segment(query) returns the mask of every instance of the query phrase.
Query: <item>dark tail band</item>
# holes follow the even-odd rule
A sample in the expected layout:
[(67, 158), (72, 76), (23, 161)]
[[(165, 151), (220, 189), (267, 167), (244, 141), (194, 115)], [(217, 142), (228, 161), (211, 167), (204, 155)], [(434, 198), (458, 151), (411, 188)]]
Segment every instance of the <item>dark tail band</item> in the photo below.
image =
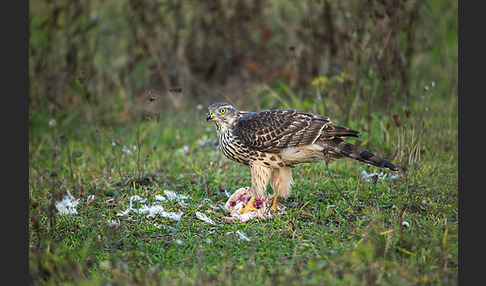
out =
[(326, 141), (328, 150), (334, 153), (366, 163), (379, 167), (383, 168), (387, 168), (394, 171), (398, 170), (397, 166), (374, 154), (368, 151), (361, 148), (357, 148), (352, 144), (345, 141), (341, 139), (335, 139)]

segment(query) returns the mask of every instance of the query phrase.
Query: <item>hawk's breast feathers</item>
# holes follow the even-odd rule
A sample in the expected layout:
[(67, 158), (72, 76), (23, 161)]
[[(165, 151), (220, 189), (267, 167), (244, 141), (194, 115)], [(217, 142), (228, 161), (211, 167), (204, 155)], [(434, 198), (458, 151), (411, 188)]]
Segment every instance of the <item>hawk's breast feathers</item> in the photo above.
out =
[(345, 137), (357, 137), (361, 132), (344, 127), (332, 125), (328, 117), (295, 110), (274, 109), (252, 112), (238, 110), (229, 104), (220, 102), (212, 105), (208, 108), (207, 119), (215, 123), (222, 151), (231, 160), (244, 164), (258, 163), (271, 167), (281, 168), (295, 164), (342, 157), (347, 157), (377, 166), (397, 170), (396, 166), (366, 150), (345, 141)]

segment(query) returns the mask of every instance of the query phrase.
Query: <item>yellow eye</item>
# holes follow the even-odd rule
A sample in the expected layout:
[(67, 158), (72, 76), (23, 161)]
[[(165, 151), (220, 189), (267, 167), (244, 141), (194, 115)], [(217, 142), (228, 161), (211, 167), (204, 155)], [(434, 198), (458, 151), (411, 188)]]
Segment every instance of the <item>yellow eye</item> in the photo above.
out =
[(220, 109), (220, 113), (222, 114), (226, 113), (226, 109), (225, 108), (221, 108), (223, 109)]

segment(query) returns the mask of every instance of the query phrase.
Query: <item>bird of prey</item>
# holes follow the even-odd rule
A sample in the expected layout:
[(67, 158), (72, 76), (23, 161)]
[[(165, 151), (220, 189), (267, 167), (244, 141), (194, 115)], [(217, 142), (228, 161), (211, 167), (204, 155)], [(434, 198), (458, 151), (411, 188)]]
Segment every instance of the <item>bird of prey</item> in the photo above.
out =
[(330, 118), (297, 110), (272, 109), (255, 112), (239, 110), (230, 104), (222, 102), (218, 102), (209, 106), (206, 119), (212, 121), (215, 125), (221, 149), (224, 155), (233, 161), (250, 166), (251, 172), (251, 185), (252, 197), (248, 203), (242, 211), (252, 210), (255, 197), (263, 198), (269, 181), (274, 193), (273, 199), (270, 211), (276, 211), (277, 196), (287, 197), (290, 193), (293, 182), (291, 167), (297, 164), (335, 159), (341, 157), (348, 157), (372, 165), (395, 171), (399, 170), (395, 165), (372, 153), (345, 141), (345, 136), (357, 137), (361, 132), (344, 127), (331, 125)]

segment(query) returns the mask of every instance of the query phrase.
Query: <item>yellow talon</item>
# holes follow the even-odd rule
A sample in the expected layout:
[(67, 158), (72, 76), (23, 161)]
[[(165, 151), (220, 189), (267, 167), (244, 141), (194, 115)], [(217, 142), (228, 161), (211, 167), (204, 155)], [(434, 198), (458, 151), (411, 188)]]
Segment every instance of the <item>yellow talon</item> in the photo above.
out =
[(248, 202), (244, 208), (240, 210), (240, 214), (241, 214), (245, 212), (253, 210), (253, 211), (257, 211), (259, 210), (255, 208), (254, 205), (255, 196), (253, 195)]
[(272, 206), (271, 204), (270, 210), (276, 213), (277, 211), (276, 207), (277, 197), (278, 197), (277, 194), (275, 194), (272, 201)]

